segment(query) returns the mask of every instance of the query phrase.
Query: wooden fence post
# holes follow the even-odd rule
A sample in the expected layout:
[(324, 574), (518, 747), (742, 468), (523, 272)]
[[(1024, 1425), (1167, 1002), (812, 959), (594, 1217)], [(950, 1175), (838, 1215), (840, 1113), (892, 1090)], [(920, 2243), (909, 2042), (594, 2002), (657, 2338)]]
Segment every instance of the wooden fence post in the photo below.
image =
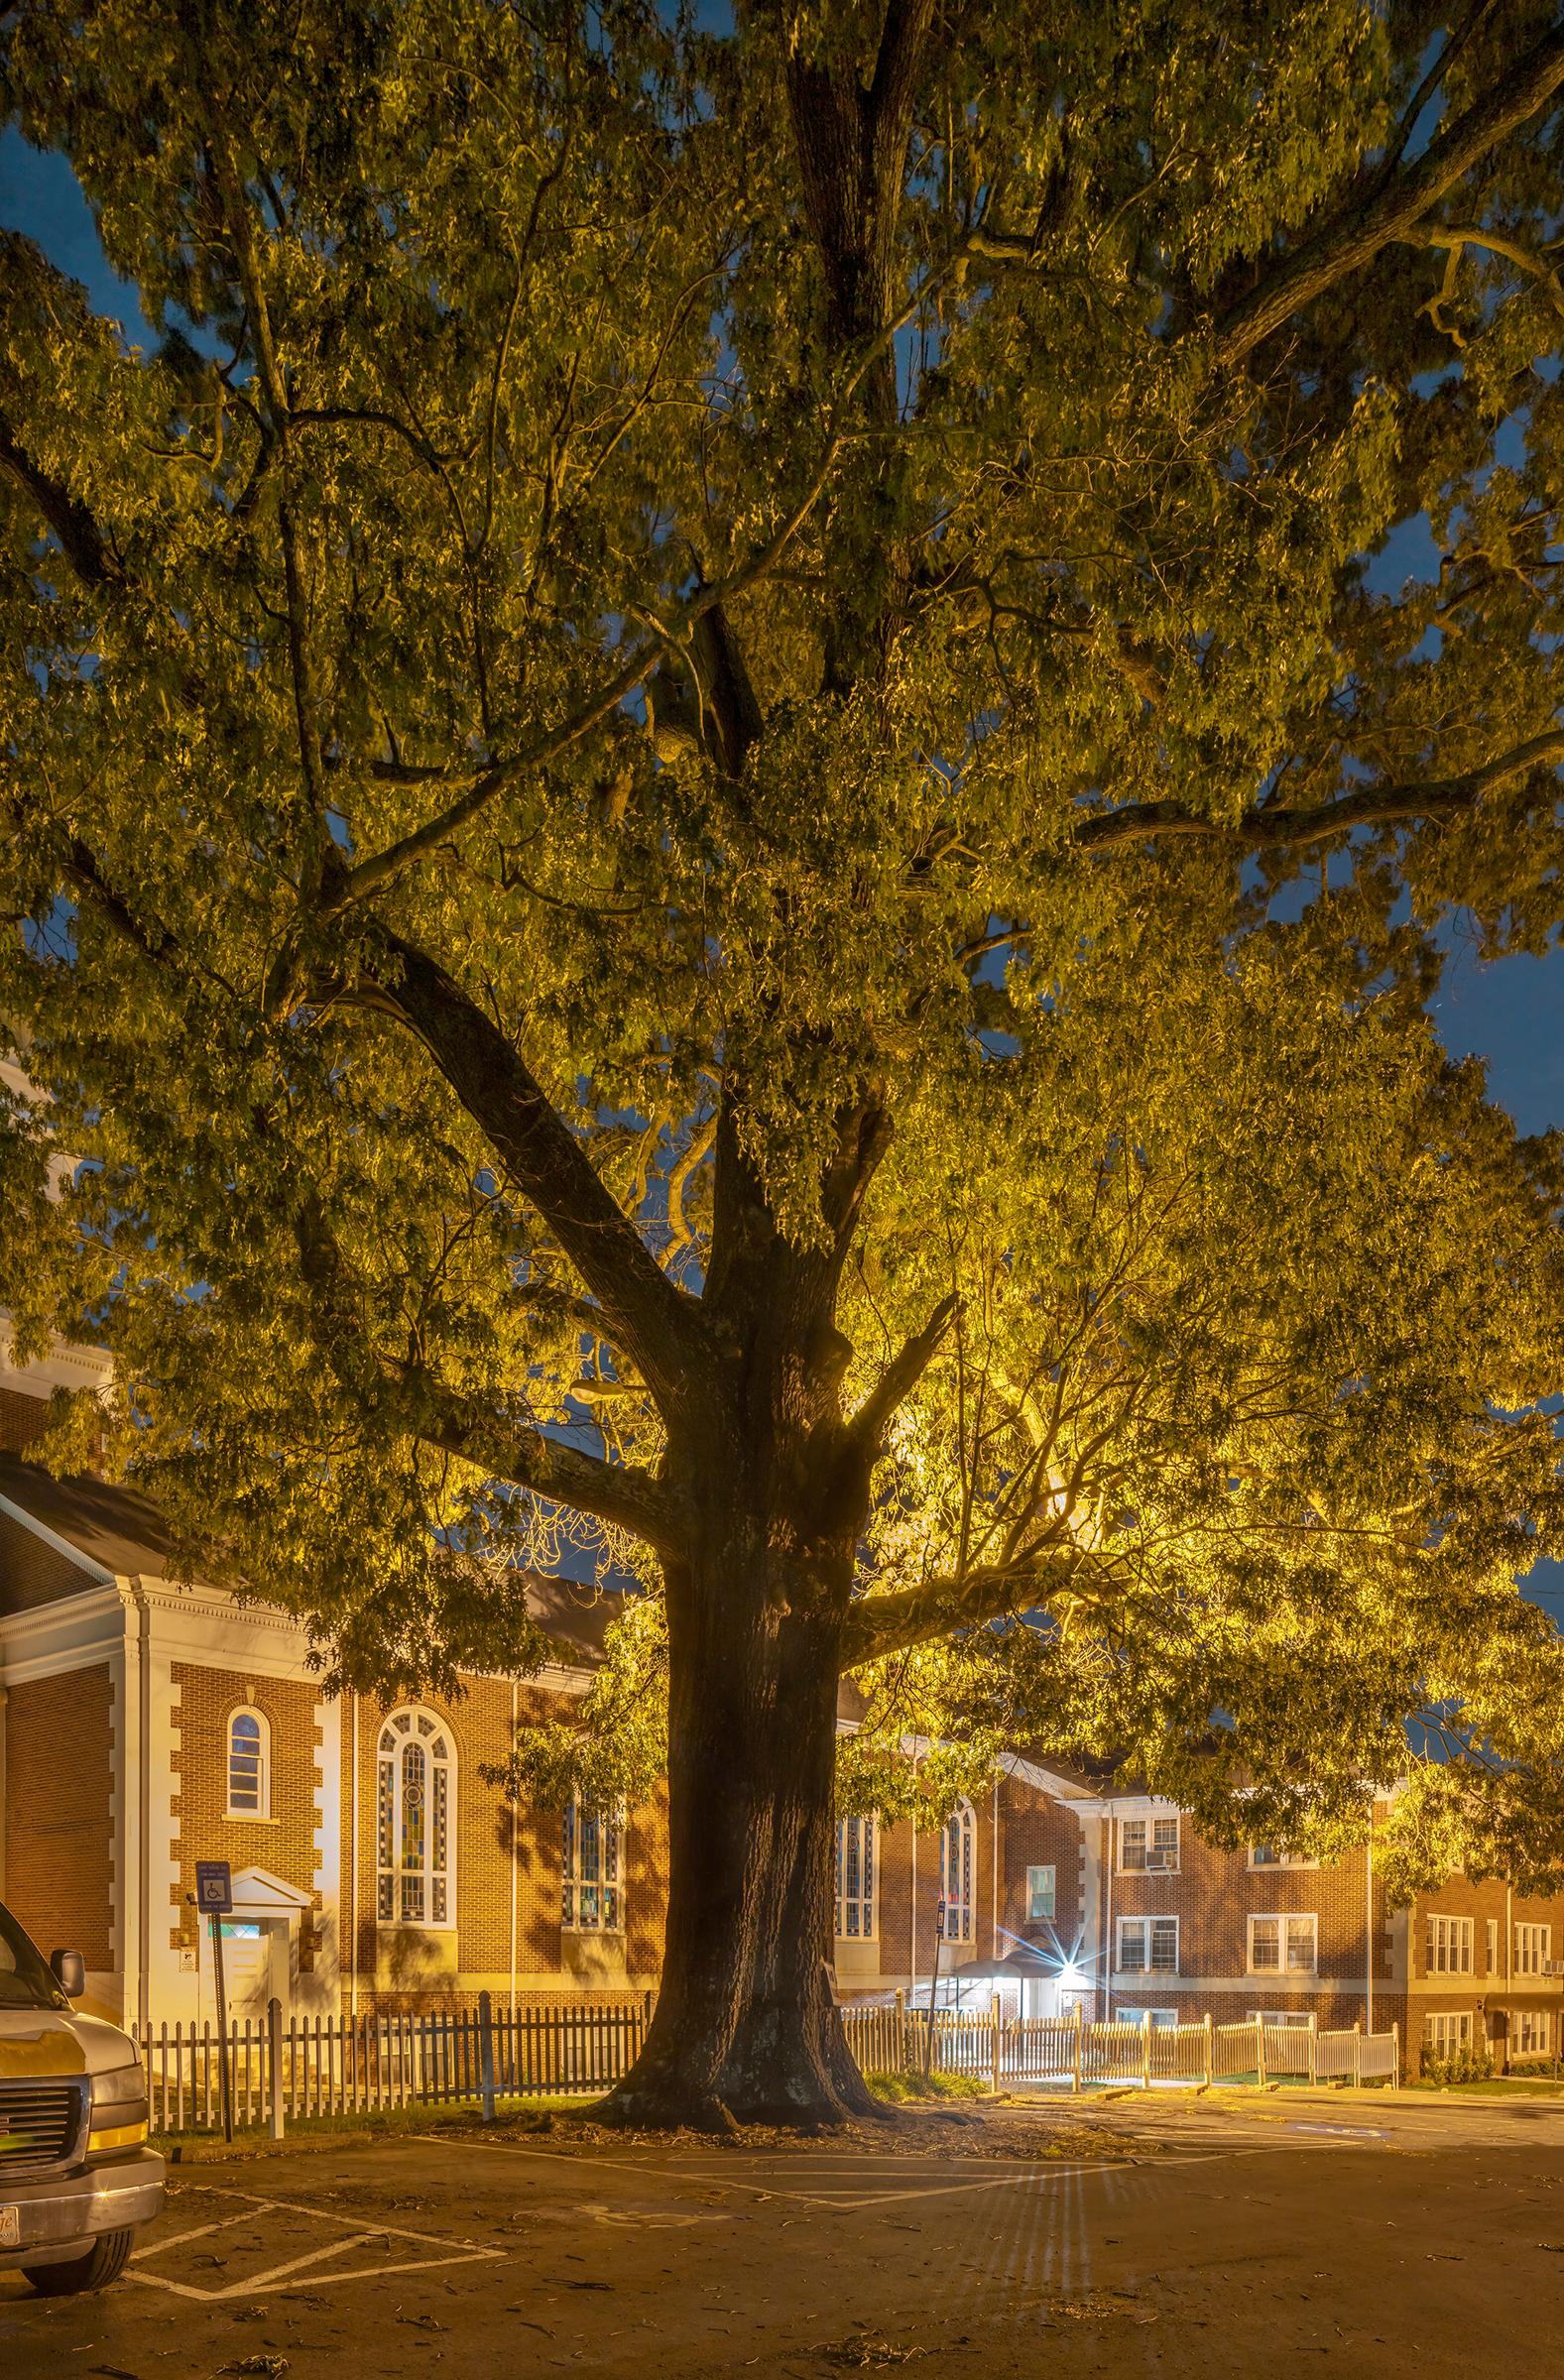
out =
[(1149, 2090), (1151, 2080), (1151, 2025), (1148, 2011), (1142, 2018), (1142, 2084), (1143, 2089)]
[(281, 2141), (284, 2137), (283, 2080), (282, 2071), (282, 2010), (280, 2000), (274, 1996), (268, 2000), (266, 2026), (269, 2119), (269, 2132), (272, 2140)]
[(1317, 2011), (1310, 2011), (1308, 2019), (1308, 2080), (1311, 2086), (1317, 2084)]
[(1399, 2057), (1399, 2027), (1398, 2020), (1393, 2020), (1391, 2030), (1392, 2054), (1390, 2081), (1392, 2089), (1399, 2088), (1401, 2080)]
[(1361, 2070), (1362, 2027), (1361, 2020), (1355, 2020), (1353, 2032), (1353, 2087), (1361, 2087), (1362, 2077)]
[(1264, 2034), (1263, 2017), (1257, 2017), (1255, 2022), (1257, 2088), (1265, 2088), (1267, 2080), (1265, 2061)]
[(1078, 1997), (1074, 2004), (1074, 2031), (1072, 2057), (1072, 2078), (1071, 2086), (1073, 2094), (1079, 2094), (1082, 2088), (1082, 2076), (1084, 2021), (1083, 2004)]
[(908, 2065), (905, 2014), (905, 1993), (903, 1988), (898, 1986), (895, 1996), (897, 2043), (897, 2056), (894, 2063), (893, 2071), (901, 2073), (907, 2071)]
[(1204, 2042), (1204, 2086), (1208, 2089), (1214, 2086), (1214, 2028), (1212, 2015), (1208, 2010), (1203, 2018)]
[(482, 2108), (481, 2121), (492, 2124), (496, 2115), (495, 2066), (492, 2006), (491, 1993), (486, 1989), (480, 1989), (478, 1996), (478, 2012), (480, 2082)]
[(991, 2091), (997, 2097), (1001, 2086), (1002, 2040), (1000, 1994), (996, 1991), (991, 1996)]

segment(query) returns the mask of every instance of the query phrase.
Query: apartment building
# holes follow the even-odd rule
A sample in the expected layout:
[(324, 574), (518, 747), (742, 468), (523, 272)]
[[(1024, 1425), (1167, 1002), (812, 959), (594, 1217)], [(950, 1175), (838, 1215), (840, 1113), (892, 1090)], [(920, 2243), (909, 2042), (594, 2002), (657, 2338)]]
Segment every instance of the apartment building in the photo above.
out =
[[(1373, 1840), (1328, 1864), (1297, 1858), (1257, 1842), (1232, 1851), (1207, 1844), (1179, 1810), (1126, 1794), (1106, 1799), (1096, 1809), (1104, 1926), (1096, 1947), (1100, 2012), (1171, 2023), (1256, 2016), (1330, 2029), (1359, 2023), (1372, 2032), (1397, 2025), (1411, 2072), (1424, 2054), (1487, 2049), (1501, 2068), (1553, 2056), (1559, 2047), (1564, 1971), (1553, 1973), (1555, 1941), (1564, 1949), (1564, 1902), (1525, 1897), (1502, 1880), (1450, 1875), (1438, 1889), (1394, 1906), (1375, 1870)], [(1387, 1820), (1390, 1796), (1375, 1803), (1375, 1825)]]

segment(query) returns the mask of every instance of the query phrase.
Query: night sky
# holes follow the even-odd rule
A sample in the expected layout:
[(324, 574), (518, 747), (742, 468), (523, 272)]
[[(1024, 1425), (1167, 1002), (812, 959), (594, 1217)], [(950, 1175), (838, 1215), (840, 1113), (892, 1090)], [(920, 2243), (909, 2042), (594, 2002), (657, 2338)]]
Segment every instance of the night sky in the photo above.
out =
[[(1477, 959), (1474, 938), (1453, 927), (1447, 937), (1449, 956), (1442, 989), (1433, 1007), (1445, 1044), (1454, 1054), (1478, 1054), (1487, 1061), (1491, 1094), (1527, 1133), (1564, 1127), (1564, 944), (1540, 959), (1522, 955), (1484, 965)], [(151, 340), (133, 292), (109, 272), (85, 201), (65, 159), (31, 152), (13, 129), (0, 134), (0, 225), (30, 233), (58, 265), (85, 286), (97, 310), (116, 316), (132, 341)], [(1374, 564), (1374, 583), (1391, 592), (1426, 566), (1433, 551), (1430, 540), (1414, 528), (1394, 538)], [(1528, 1590), (1564, 1619), (1564, 1572), (1548, 1565), (1548, 1576), (1535, 1576)]]

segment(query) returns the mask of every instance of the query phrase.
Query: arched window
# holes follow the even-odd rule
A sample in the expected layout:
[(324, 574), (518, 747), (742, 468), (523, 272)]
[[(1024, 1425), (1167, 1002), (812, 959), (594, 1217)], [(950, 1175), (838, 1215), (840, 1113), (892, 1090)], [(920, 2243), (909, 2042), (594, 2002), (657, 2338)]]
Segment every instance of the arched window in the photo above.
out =
[(837, 1825), (835, 1936), (840, 1940), (873, 1940), (876, 1930), (876, 1886), (877, 1823), (873, 1815), (844, 1816)]
[(453, 1923), (454, 1753), (448, 1726), (427, 1710), (412, 1706), (393, 1713), (382, 1727), (378, 1748), (377, 1809), (377, 1913), (380, 1924), (443, 1928)]
[(969, 1944), (973, 1939), (973, 1881), (975, 1821), (971, 1804), (963, 1799), (945, 1822), (941, 1837), (941, 1893), (945, 1903), (944, 1941)]
[(265, 1715), (250, 1707), (240, 1707), (229, 1715), (226, 1731), (226, 1816), (240, 1818), (268, 1818), (270, 1814), (270, 1726)]
[(623, 1851), (624, 1822), (623, 1811), (583, 1803), (578, 1794), (567, 1803), (562, 1814), (562, 1927), (569, 1932), (623, 1932)]

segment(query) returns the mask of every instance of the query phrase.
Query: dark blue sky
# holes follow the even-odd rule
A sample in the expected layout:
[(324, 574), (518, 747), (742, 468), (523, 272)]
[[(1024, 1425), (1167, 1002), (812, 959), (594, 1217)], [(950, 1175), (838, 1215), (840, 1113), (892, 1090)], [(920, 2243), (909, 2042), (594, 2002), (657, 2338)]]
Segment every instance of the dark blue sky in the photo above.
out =
[[(1556, 947), (1541, 959), (1520, 955), (1482, 965), (1472, 942), (1453, 928), (1444, 980), (1434, 1011), (1445, 1045), (1456, 1055), (1479, 1054), (1487, 1062), (1492, 1095), (1527, 1133), (1564, 1127), (1564, 948)], [(14, 130), (0, 132), (0, 225), (29, 232), (58, 264), (84, 285), (98, 310), (116, 317), (133, 344), (149, 335), (132, 291), (109, 272), (85, 201), (65, 159), (31, 152)], [(1433, 553), (1430, 539), (1414, 528), (1393, 541), (1375, 563), (1375, 582), (1391, 590), (1426, 567)], [(1535, 1580), (1533, 1590), (1564, 1617), (1564, 1573)]]

